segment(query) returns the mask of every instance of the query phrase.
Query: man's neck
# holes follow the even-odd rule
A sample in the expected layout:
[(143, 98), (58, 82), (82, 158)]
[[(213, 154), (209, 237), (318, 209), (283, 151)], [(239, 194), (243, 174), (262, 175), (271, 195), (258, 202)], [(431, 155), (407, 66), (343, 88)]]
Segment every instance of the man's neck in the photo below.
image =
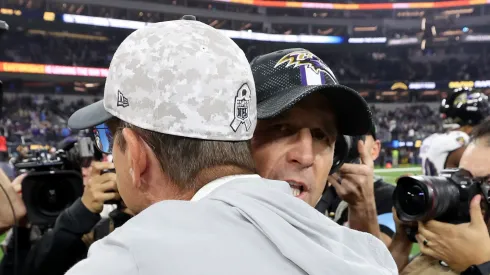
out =
[(173, 199), (182, 200), (191, 200), (194, 195), (204, 186), (209, 183), (224, 177), (231, 176), (239, 175), (254, 174), (255, 172), (250, 170), (230, 165), (225, 166), (218, 166), (210, 168), (205, 169), (199, 172), (196, 176), (192, 185), (193, 188), (185, 190), (181, 190), (176, 193), (176, 198)]
[(195, 178), (194, 182), (194, 186), (196, 186), (195, 192), (201, 188), (208, 183), (223, 177), (237, 175), (252, 174), (256, 173), (254, 171), (231, 165), (224, 166), (218, 166), (210, 168), (205, 169), (199, 172)]

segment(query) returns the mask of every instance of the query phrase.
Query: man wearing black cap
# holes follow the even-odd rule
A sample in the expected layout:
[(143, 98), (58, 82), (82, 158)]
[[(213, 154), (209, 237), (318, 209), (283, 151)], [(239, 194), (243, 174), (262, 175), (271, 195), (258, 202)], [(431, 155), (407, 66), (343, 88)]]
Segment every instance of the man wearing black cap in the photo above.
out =
[(380, 238), (373, 188), (373, 160), (366, 144), (359, 142), (358, 149), (360, 154), (361, 164), (344, 164), (339, 170), (339, 159), (344, 158), (335, 151), (337, 136), (346, 135), (363, 135), (369, 132), (372, 126), (372, 115), (366, 102), (356, 91), (339, 84), (334, 74), (325, 63), (309, 51), (302, 49), (287, 49), (260, 56), (253, 60), (251, 64), (257, 91), (258, 124), (252, 140), (252, 147), (257, 169), (260, 175), (267, 178), (287, 181), (291, 187), (293, 194), (314, 207), (322, 196), (330, 173), (338, 169), (337, 183), (342, 181), (342, 186), (351, 186), (350, 190), (343, 191), (342, 198), (349, 200), (349, 219), (364, 219), (360, 228), (350, 227), (363, 231), (368, 232)]
[[(395, 186), (386, 182), (380, 177), (375, 175), (372, 187), (374, 191), (374, 195), (378, 222), (381, 234), (381, 239), (386, 245), (390, 244), (396, 228), (392, 213), (393, 201), (392, 197)], [(334, 176), (330, 176), (329, 181), (332, 185), (328, 186), (321, 202), (317, 206), (318, 210), (333, 218), (338, 224), (351, 226), (348, 222), (348, 211), (349, 201), (342, 196), (346, 192), (341, 184), (340, 186)], [(365, 137), (365, 142), (367, 149), (374, 161), (378, 158), (381, 148), (381, 142), (376, 137), (376, 128), (373, 120), (373, 125)], [(357, 220), (361, 223), (368, 223), (369, 221), (361, 219)], [(355, 225), (358, 228), (366, 227), (369, 225)]]

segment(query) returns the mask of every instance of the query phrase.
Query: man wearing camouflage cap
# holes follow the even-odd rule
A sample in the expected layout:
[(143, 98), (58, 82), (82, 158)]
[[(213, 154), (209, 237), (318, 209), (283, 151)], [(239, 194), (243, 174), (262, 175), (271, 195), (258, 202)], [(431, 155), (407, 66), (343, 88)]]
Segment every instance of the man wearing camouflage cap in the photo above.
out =
[[(135, 31), (118, 48), (111, 63), (102, 101), (79, 110), (69, 120), (70, 127), (76, 129), (93, 128), (97, 146), (102, 151), (113, 154), (117, 177), (117, 188), (126, 206), (137, 215), (108, 236), (92, 245), (87, 258), (73, 267), (67, 274), (222, 274), (269, 274), (393, 274), (379, 267), (391, 260), (389, 255), (382, 252), (374, 237), (338, 226), (308, 205), (292, 196), (290, 186), (285, 182), (264, 179), (256, 175), (249, 143), (256, 125), (256, 98), (254, 80), (245, 55), (233, 41), (211, 27), (193, 20), (178, 20), (154, 24)], [(363, 269), (352, 269), (351, 265), (369, 252), (380, 265), (365, 265)]]

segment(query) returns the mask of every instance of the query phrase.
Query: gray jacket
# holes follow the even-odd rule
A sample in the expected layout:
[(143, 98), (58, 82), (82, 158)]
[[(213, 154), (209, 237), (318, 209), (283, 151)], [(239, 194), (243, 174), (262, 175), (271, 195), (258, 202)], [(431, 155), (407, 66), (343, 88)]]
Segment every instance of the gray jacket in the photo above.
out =
[(254, 274), (275, 275), (295, 274), (326, 275), (330, 274), (369, 275), (398, 274), (396, 265), (384, 244), (373, 236), (366, 233), (354, 231), (338, 225), (301, 200), (292, 196), (290, 187), (286, 182), (267, 180), (254, 175), (245, 175), (222, 178), (207, 185), (207, 192), (198, 192), (200, 198), (192, 201), (162, 201), (151, 206), (127, 222), (107, 237), (93, 244), (90, 248), (88, 258), (75, 265), (67, 274), (72, 275), (101, 274), (146, 274), (160, 274), (249, 275)]

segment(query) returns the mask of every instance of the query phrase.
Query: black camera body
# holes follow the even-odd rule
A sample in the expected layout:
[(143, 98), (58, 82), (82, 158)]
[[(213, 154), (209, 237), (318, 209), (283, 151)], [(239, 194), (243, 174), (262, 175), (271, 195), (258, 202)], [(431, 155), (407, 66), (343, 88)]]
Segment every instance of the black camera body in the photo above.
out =
[(361, 163), (357, 145), (359, 140), (365, 141), (365, 135), (361, 136), (338, 135), (336, 140), (335, 145), (334, 157), (331, 169), (329, 175), (333, 174), (339, 170), (345, 162), (346, 163), (360, 164)]
[(83, 179), (79, 171), (81, 167), (86, 167), (90, 164), (93, 157), (94, 149), (94, 145), (90, 138), (87, 137), (77, 140), (69, 150), (58, 150), (54, 158), (43, 152), (37, 152), (37, 156), (14, 165), (19, 172), (29, 172), (22, 182), (22, 195), (27, 211), (27, 218), (31, 224), (36, 225), (50, 227), (54, 224), (60, 213), (66, 208), (73, 204), (83, 193)]
[(366, 135), (361, 135), (363, 136), (344, 136), (347, 146), (347, 150), (346, 157), (344, 162), (347, 163), (359, 164), (361, 163), (360, 156), (358, 149), (358, 143), (360, 140), (365, 141)]
[(22, 195), (27, 211), (27, 218), (31, 224), (49, 227), (53, 225), (61, 212), (72, 204), (78, 198), (83, 194), (83, 180), (80, 174), (74, 171), (53, 170), (47, 171), (38, 171), (34, 170), (25, 177), (22, 182)]
[(463, 169), (446, 169), (441, 172), (440, 176), (407, 176), (399, 178), (393, 196), (394, 206), (401, 221), (407, 222), (436, 220), (447, 223), (456, 224), (470, 222), (470, 216), (469, 211), (470, 203), (473, 197), (478, 194), (482, 194), (488, 205), (488, 187), (485, 181), (481, 179), (475, 178), (467, 171)]

